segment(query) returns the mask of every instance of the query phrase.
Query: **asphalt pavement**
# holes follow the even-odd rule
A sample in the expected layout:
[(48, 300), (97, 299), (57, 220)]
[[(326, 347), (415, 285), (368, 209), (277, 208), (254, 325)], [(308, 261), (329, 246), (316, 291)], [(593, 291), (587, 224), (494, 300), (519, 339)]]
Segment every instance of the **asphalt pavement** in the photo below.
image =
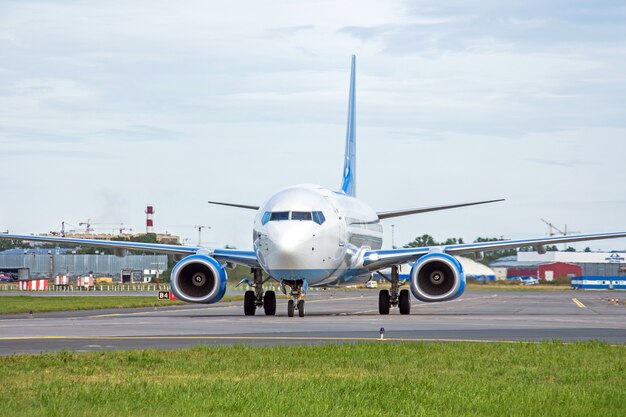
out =
[[(429, 341), (468, 341), (477, 343), (558, 340), (562, 341), (599, 340), (615, 344), (626, 344), (626, 292), (469, 290), (459, 299), (450, 302), (426, 304), (413, 299), (411, 315), (403, 316), (394, 308), (389, 316), (379, 316), (377, 308), (378, 296), (376, 290), (356, 291), (318, 291), (307, 296), (305, 317), (287, 317), (287, 300), (279, 299), (276, 317), (265, 316), (261, 310), (254, 316), (244, 316), (241, 302), (219, 303), (215, 305), (191, 305), (151, 308), (47, 313), (0, 316), (0, 355), (19, 353), (35, 353), (60, 350), (85, 351), (156, 348), (173, 349), (201, 345), (247, 344), (262, 345), (339, 343), (380, 340), (384, 328), (383, 342)], [(622, 297), (618, 303), (609, 300)]]

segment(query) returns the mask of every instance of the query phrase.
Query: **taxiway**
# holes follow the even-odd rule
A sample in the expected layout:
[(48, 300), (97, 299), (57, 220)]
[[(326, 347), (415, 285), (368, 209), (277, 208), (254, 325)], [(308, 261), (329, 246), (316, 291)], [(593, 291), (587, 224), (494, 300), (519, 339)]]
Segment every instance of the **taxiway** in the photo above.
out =
[(411, 316), (402, 316), (394, 309), (389, 316), (379, 316), (377, 309), (377, 290), (357, 291), (326, 291), (313, 293), (307, 298), (305, 318), (286, 317), (286, 300), (279, 299), (276, 317), (266, 317), (261, 311), (255, 316), (244, 316), (241, 302), (223, 303), (208, 306), (192, 305), (137, 309), (82, 311), (0, 316), (0, 355), (63, 350), (86, 351), (156, 348), (172, 349), (199, 345), (234, 344), (272, 345), (277, 344), (312, 344), (379, 340), (382, 327), (386, 341), (469, 341), (485, 343), (495, 341), (535, 341), (556, 339), (561, 341), (598, 340), (618, 344), (626, 344), (626, 307), (623, 302), (611, 303), (608, 299), (619, 297), (620, 293), (608, 292), (472, 290), (453, 302), (426, 304), (413, 300)]

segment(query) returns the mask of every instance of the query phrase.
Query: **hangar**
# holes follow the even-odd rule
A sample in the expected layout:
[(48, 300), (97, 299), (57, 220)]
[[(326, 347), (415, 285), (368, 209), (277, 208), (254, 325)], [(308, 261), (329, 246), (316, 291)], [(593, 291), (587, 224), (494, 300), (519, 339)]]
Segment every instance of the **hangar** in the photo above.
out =
[[(161, 273), (168, 268), (168, 255), (129, 255), (122, 258), (114, 255), (98, 254), (77, 254), (70, 249), (57, 248), (51, 249), (34, 248), (32, 249), (12, 249), (0, 252), (0, 271), (11, 272), (15, 277), (20, 270), (20, 276), (22, 280), (26, 276), (32, 278), (51, 278), (58, 274), (64, 274), (77, 275), (92, 272), (96, 276), (120, 277), (121, 270), (136, 270), (147, 271), (147, 275), (156, 275), (157, 271)], [(24, 273), (25, 269), (29, 272)]]
[(583, 289), (587, 288), (626, 289), (626, 253), (620, 252), (549, 252), (542, 254), (535, 252), (520, 252), (515, 256), (501, 258), (489, 264), (499, 276), (510, 278), (522, 276), (536, 276), (542, 280), (548, 281), (567, 278), (571, 280), (572, 287)]

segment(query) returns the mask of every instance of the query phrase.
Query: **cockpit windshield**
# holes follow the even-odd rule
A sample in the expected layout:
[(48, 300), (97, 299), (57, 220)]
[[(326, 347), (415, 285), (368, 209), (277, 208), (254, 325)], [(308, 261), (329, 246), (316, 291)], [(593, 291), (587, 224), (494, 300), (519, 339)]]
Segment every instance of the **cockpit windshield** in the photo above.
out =
[(261, 222), (264, 225), (271, 221), (284, 221), (288, 220), (297, 221), (313, 221), (320, 225), (325, 222), (325, 218), (324, 214), (320, 211), (309, 212), (297, 211), (279, 211), (275, 212), (264, 212)]
[(272, 212), (269, 220), (272, 221), (276, 221), (289, 220), (289, 216), (290, 212), (285, 211), (283, 212)]
[(312, 217), (311, 212), (300, 212), (294, 211), (292, 212), (291, 213), (291, 220), (298, 220), (303, 221), (312, 220)]

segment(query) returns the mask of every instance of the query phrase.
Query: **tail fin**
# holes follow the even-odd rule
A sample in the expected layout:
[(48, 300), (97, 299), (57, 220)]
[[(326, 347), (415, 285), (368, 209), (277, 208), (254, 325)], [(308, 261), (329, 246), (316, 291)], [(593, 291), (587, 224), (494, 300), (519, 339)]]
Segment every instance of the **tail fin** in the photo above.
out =
[(343, 181), (341, 191), (347, 195), (355, 197), (356, 195), (356, 154), (355, 109), (355, 55), (352, 55), (349, 100), (346, 139), (345, 156), (343, 176)]

